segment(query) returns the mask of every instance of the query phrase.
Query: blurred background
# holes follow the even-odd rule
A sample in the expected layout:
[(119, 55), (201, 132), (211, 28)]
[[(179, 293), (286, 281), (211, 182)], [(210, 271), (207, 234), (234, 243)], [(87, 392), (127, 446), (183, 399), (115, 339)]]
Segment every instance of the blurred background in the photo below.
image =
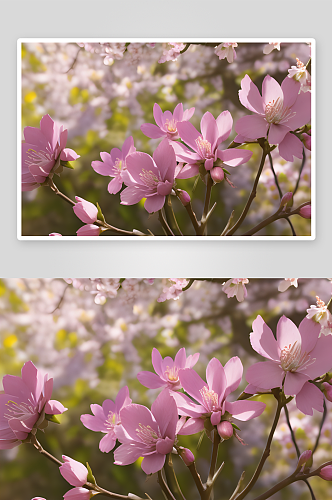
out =
[[(248, 74), (261, 91), (262, 82), (267, 73), (281, 83), (298, 57), (305, 65), (310, 57), (310, 46), (305, 43), (281, 43), (280, 51), (274, 49), (269, 55), (262, 52), (267, 43), (239, 43), (234, 62), (228, 63), (226, 59), (219, 60), (213, 49), (220, 43), (194, 44), (176, 60), (158, 63), (168, 45), (160, 43), (131, 43), (124, 54), (119, 50), (120, 43), (105, 44), (108, 48), (98, 43), (59, 43), (22, 43), (22, 140), (24, 126), (39, 127), (40, 120), (47, 112), (56, 121), (68, 129), (67, 147), (75, 150), (81, 157), (73, 163), (74, 170), (65, 169), (60, 178), (56, 177), (55, 182), (60, 190), (72, 199), (79, 196), (93, 203), (98, 201), (108, 223), (126, 230), (138, 229), (144, 231), (148, 228), (156, 235), (163, 235), (157, 214), (150, 216), (143, 207), (144, 202), (131, 206), (120, 206), (120, 193), (111, 196), (106, 189), (110, 178), (95, 173), (90, 162), (100, 159), (100, 152), (108, 152), (115, 147), (121, 148), (126, 137), (133, 136), (136, 149), (152, 155), (160, 140), (150, 139), (141, 132), (140, 127), (143, 123), (154, 123), (153, 106), (156, 101), (164, 111), (173, 109), (181, 101), (186, 109), (195, 106), (195, 113), (190, 121), (199, 130), (202, 115), (209, 110), (216, 118), (223, 110), (229, 110), (233, 118), (233, 130), (229, 138), (220, 148), (226, 148), (236, 136), (234, 125), (237, 119), (250, 113), (239, 101), (238, 96), (242, 78)], [(75, 235), (81, 224), (70, 206), (60, 199), (46, 186), (22, 195), (22, 236), (46, 236), (53, 231), (65, 235)], [(229, 168), (231, 181), (235, 188), (224, 181), (213, 188), (212, 203), (217, 202), (217, 206), (209, 223), (209, 235), (219, 236), (234, 208), (235, 218), (239, 216), (251, 189), (260, 160), (261, 153), (260, 146), (250, 145), (253, 155), (249, 162), (236, 168)], [(237, 234), (242, 234), (273, 213), (279, 207), (279, 196), (268, 161), (266, 162), (258, 189), (258, 195), (252, 204), (250, 213)], [(283, 193), (294, 190), (302, 161), (297, 159), (293, 163), (283, 160), (276, 149), (273, 153), (274, 167)], [(203, 181), (192, 179), (177, 181), (177, 186), (188, 191), (193, 200), (194, 211), (201, 216), (205, 191)], [(310, 199), (311, 173), (310, 152), (306, 150), (306, 158), (299, 187), (294, 198), (295, 206)], [(286, 220), (275, 222), (259, 232), (260, 236), (291, 236), (292, 232)], [(188, 215), (175, 199), (174, 206), (180, 227), (189, 235), (194, 235)], [(310, 221), (295, 215), (291, 220), (297, 235), (310, 235)], [(107, 231), (103, 237), (111, 235)]]
[[(166, 279), (73, 279), (5, 279), (0, 281), (0, 377), (6, 374), (19, 375), (24, 362), (32, 360), (40, 370), (54, 377), (53, 399), (61, 401), (69, 410), (59, 417), (61, 425), (50, 423), (44, 435), (40, 430), (37, 435), (44, 448), (61, 460), (62, 453), (84, 463), (88, 461), (100, 486), (121, 494), (134, 493), (143, 497), (146, 491), (154, 500), (162, 498), (155, 477), (147, 478), (140, 468), (140, 461), (125, 467), (113, 465), (113, 452), (102, 454), (98, 447), (103, 434), (87, 430), (80, 421), (81, 414), (90, 413), (90, 403), (102, 404), (105, 399), (114, 400), (120, 388), (128, 384), (132, 401), (150, 407), (159, 391), (146, 389), (137, 381), (136, 374), (142, 370), (153, 371), (150, 354), (155, 346), (163, 356), (174, 356), (181, 347), (185, 347), (187, 355), (199, 352), (200, 357), (195, 369), (205, 379), (206, 364), (214, 356), (224, 365), (232, 356), (239, 356), (244, 366), (244, 377), (235, 397), (246, 387), (245, 374), (248, 367), (261, 358), (251, 347), (249, 339), (253, 321), (259, 313), (274, 332), (279, 318), (284, 314), (298, 325), (318, 296), (327, 304), (331, 296), (331, 282), (327, 279), (299, 279), (297, 288), (292, 286), (282, 293), (277, 290), (282, 279), (249, 279), (245, 301), (239, 303), (235, 297), (228, 299), (222, 288), (223, 279), (197, 281), (176, 300), (157, 301), (173, 283)], [(59, 500), (70, 487), (60, 475), (56, 466), (43, 457), (28, 443), (10, 450), (0, 450), (0, 470), (1, 500), (24, 500), (39, 496), (49, 500)], [(219, 462), (226, 461), (216, 487), (215, 499), (230, 498), (243, 469), (248, 480), (254, 471), (264, 448), (275, 410), (275, 401), (270, 397), (256, 397), (268, 405), (262, 416), (247, 422), (239, 422), (239, 434), (247, 445), (242, 445), (234, 438), (220, 445)], [(250, 498), (254, 498), (293, 471), (297, 463), (296, 453), (283, 413), (275, 434), (271, 455)], [(310, 418), (289, 404), (290, 418), (301, 453), (314, 446), (322, 416), (318, 411)], [(204, 481), (207, 475), (211, 450), (210, 441), (204, 437), (198, 450), (199, 435), (179, 438), (179, 444), (190, 448), (196, 457), (198, 470)], [(327, 403), (328, 413), (323, 427), (319, 446), (314, 457), (314, 467), (331, 459), (332, 403)], [(184, 495), (192, 500), (198, 498), (189, 473), (178, 457), (174, 456), (174, 463)], [(306, 484), (297, 483), (272, 497), (277, 500), (312, 500)], [(331, 483), (313, 477), (310, 482), (317, 499), (330, 498), (332, 494)]]

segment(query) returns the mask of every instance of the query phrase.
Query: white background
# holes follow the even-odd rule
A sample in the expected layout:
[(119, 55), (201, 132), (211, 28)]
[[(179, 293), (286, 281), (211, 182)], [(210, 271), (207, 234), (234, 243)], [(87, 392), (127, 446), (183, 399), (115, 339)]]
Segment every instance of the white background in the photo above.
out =
[[(14, 0), (2, 3), (1, 62), (0, 96), (1, 100), (0, 135), (2, 158), (0, 192), (1, 227), (0, 232), (0, 277), (141, 277), (283, 277), (287, 276), (322, 277), (332, 274), (331, 258), (332, 242), (331, 232), (332, 174), (330, 123), (332, 116), (332, 98), (331, 31), (329, 2), (323, 0), (309, 1), (285, 0), (239, 0), (235, 1), (195, 0), (145, 0), (141, 1), (85, 0)], [(16, 129), (17, 104), (16, 99), (16, 39), (27, 37), (83, 37), (171, 37), (224, 38), (266, 37), (267, 42), (279, 38), (316, 38), (316, 73), (317, 77), (316, 108), (317, 140), (316, 171), (317, 210), (316, 241), (250, 241), (223, 240), (217, 241), (182, 241), (143, 239), (124, 241), (63, 241), (59, 238), (51, 238), (47, 241), (18, 241), (16, 235), (17, 134)]]

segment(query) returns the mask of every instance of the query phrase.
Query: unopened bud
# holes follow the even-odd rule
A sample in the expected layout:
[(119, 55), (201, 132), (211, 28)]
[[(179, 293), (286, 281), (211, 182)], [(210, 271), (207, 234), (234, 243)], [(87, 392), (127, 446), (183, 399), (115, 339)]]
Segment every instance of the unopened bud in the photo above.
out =
[(312, 451), (310, 450), (305, 450), (300, 456), (298, 462), (298, 466), (302, 466), (304, 465), (311, 459), (312, 455)]
[(302, 135), (302, 139), (305, 146), (308, 150), (311, 150), (311, 135), (304, 133)]
[(222, 181), (224, 181), (223, 180), (225, 176), (224, 170), (220, 167), (216, 166), (217, 167), (213, 167), (210, 171), (211, 177), (214, 182), (218, 183)]
[(322, 384), (324, 388), (323, 391), (327, 400), (331, 402), (332, 402), (332, 387), (329, 383), (325, 382)]
[(184, 207), (185, 206), (189, 204), (191, 200), (190, 196), (186, 191), (182, 190), (177, 190), (178, 196)]
[(323, 480), (331, 481), (332, 479), (332, 465), (328, 465), (328, 466), (322, 468), (319, 474), (321, 478), (325, 479)]
[(282, 198), (280, 202), (280, 207), (284, 206), (287, 207), (292, 207), (293, 205), (293, 193), (291, 192), (287, 192)]
[(219, 425), (218, 423), (217, 429), (219, 434), (222, 439), (226, 440), (232, 437), (233, 435), (234, 430), (232, 425), (230, 422), (226, 421), (222, 421)]
[(181, 457), (184, 462), (186, 466), (190, 466), (195, 460), (195, 458), (193, 454), (190, 450), (186, 448), (182, 448), (180, 452)]
[(306, 219), (311, 219), (311, 205), (306, 205), (300, 209), (299, 214), (300, 216)]

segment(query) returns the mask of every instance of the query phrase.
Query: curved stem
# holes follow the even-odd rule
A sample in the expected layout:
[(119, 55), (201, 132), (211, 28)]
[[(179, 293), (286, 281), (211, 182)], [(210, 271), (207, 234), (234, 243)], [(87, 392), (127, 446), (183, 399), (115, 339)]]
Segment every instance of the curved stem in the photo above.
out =
[(159, 470), (157, 474), (158, 474), (158, 482), (167, 499), (170, 500), (175, 500), (175, 499), (164, 479), (162, 474), (162, 470)]
[(214, 438), (212, 451), (211, 460), (208, 478), (207, 480), (207, 484), (211, 481), (214, 475), (217, 461), (218, 451), (219, 445), (221, 440), (219, 435), (216, 429), (214, 429)]
[(213, 181), (209, 172), (208, 175), (205, 199), (203, 213), (201, 219), (200, 233), (201, 235), (206, 234), (207, 230), (207, 215), (208, 215), (211, 196), (211, 193), (213, 185)]
[(170, 215), (170, 219), (172, 222), (172, 229), (174, 233), (175, 231), (176, 230), (179, 234), (179, 235), (183, 236), (183, 233), (182, 233), (177, 221), (173, 208), (171, 199), (171, 195), (167, 195), (166, 200), (165, 206), (166, 214), (168, 213)]
[(178, 481), (173, 465), (173, 464), (171, 453), (166, 456), (165, 465), (165, 472), (168, 483), (172, 483), (172, 488), (178, 495), (178, 496), (182, 498), (182, 500), (186, 500), (183, 494), (179, 484)]
[(62, 462), (45, 450), (44, 450), (42, 446), (37, 439), (35, 435), (31, 434), (31, 442), (34, 446), (39, 452), (40, 453), (54, 463), (59, 466), (63, 465), (63, 462)]
[(315, 444), (313, 449), (312, 454), (314, 454), (318, 446), (321, 434), (322, 429), (326, 418), (327, 416), (327, 408), (325, 399), (324, 398), (323, 407), (323, 414), (319, 429), (319, 430)]
[(294, 196), (299, 186), (299, 184), (301, 176), (304, 166), (306, 158), (305, 152), (305, 148), (303, 146), (303, 154), (301, 166), (300, 168), (298, 177), (295, 188), (294, 187), (293, 196)]
[(200, 233), (200, 226), (198, 222), (195, 214), (193, 211), (191, 203), (189, 202), (185, 207), (186, 210), (190, 218), (196, 233), (196, 235), (199, 235)]
[(188, 466), (188, 468), (193, 478), (196, 485), (198, 491), (202, 499), (204, 498), (205, 492), (206, 491), (199, 475), (197, 472), (195, 462), (194, 462)]
[(166, 234), (166, 235), (173, 236), (174, 236), (174, 234), (168, 224), (166, 220), (162, 209), (158, 211), (159, 215), (159, 220)]

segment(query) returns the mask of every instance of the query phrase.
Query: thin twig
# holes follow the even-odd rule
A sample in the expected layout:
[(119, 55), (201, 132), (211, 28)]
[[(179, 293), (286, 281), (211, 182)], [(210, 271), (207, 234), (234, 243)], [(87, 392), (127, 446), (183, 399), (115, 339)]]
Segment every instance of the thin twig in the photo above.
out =
[(299, 172), (298, 178), (293, 192), (293, 196), (294, 196), (298, 189), (301, 176), (304, 166), (306, 158), (305, 152), (305, 148), (303, 146), (303, 154), (301, 166)]
[(166, 235), (173, 236), (174, 236), (174, 234), (168, 224), (166, 220), (162, 209), (158, 211), (159, 215), (159, 220), (166, 234)]
[(327, 416), (327, 408), (326, 403), (324, 398), (323, 407), (323, 414), (319, 429), (319, 430), (314, 447), (312, 453), (313, 454), (314, 454), (318, 446), (321, 435), (321, 433), (325, 420)]

